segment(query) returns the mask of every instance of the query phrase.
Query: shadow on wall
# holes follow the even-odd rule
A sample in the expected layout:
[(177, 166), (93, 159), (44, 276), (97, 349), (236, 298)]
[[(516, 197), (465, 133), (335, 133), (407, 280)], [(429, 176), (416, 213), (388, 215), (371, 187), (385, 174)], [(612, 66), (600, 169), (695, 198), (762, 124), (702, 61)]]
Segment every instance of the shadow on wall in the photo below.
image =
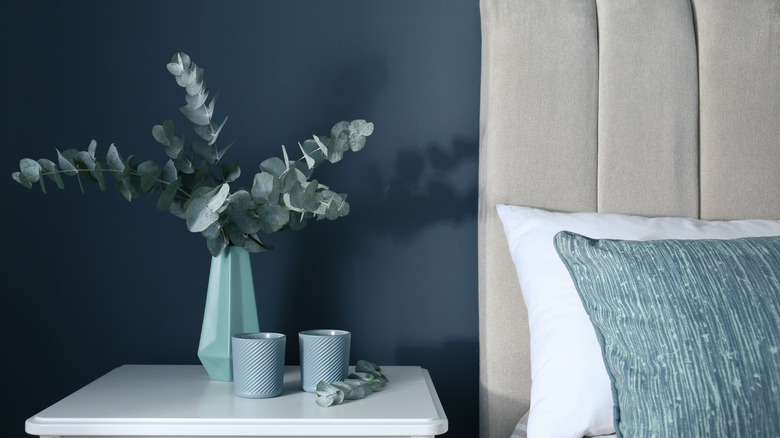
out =
[[(303, 256), (298, 258), (299, 266), (289, 271), (290, 291), (297, 291), (288, 298), (287, 309), (291, 318), (317, 325), (323, 309), (338, 312), (346, 309), (324, 301), (316, 295), (318, 291), (331, 291), (336, 294), (343, 289), (340, 278), (332, 272), (339, 265), (347, 265), (347, 259), (353, 259), (374, 249), (365, 240), (355, 239), (355, 235), (390, 237), (404, 241), (412, 241), (430, 227), (440, 224), (458, 225), (468, 221), (475, 221), (477, 213), (477, 166), (478, 148), (476, 139), (457, 138), (447, 147), (434, 143), (422, 148), (404, 147), (397, 153), (390, 176), (382, 177), (382, 169), (372, 163), (361, 169), (362, 174), (357, 179), (364, 182), (358, 208), (353, 208), (348, 217), (348, 223), (337, 223), (324, 234), (315, 224), (303, 230), (304, 238), (296, 242)], [(340, 259), (325, 263), (316, 263), (334, 256)], [(300, 306), (301, 303), (323, 303), (317, 306)], [(331, 314), (327, 318), (333, 319), (335, 315)], [(476, 247), (472, 255), (476, 258)]]
[[(402, 147), (397, 154), (389, 177), (383, 178), (381, 170), (374, 165), (366, 167), (362, 176), (371, 194), (360, 201), (362, 207), (349, 214), (356, 216), (352, 223), (366, 233), (383, 235), (387, 234), (404, 239), (411, 239), (429, 226), (439, 223), (459, 224), (476, 218), (478, 189), (477, 176), (478, 145), (476, 139), (459, 137), (453, 140), (448, 147), (437, 143), (432, 143), (424, 147)], [(392, 223), (392, 226), (376, 226), (384, 223)]]
[[(478, 424), (472, 420), (475, 415), (475, 407), (474, 402), (478, 397), (478, 385), (474, 384), (474, 376), (478, 374), (478, 354), (479, 346), (477, 340), (465, 339), (448, 339), (441, 343), (421, 343), (402, 346), (397, 349), (398, 363), (404, 365), (433, 364), (437, 365), (426, 365), (431, 374), (433, 382), (449, 422), (449, 431), (445, 436), (452, 437), (478, 437)], [(464, 357), (476, 359), (464, 361)]]

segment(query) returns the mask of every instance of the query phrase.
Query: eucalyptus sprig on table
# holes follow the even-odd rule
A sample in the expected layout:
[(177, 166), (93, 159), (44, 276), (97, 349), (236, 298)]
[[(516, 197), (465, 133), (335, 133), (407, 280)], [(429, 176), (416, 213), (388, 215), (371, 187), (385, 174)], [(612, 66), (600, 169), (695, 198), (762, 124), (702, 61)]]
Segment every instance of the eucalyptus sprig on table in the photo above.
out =
[(62, 175), (75, 176), (83, 193), (82, 176), (105, 190), (106, 178), (129, 201), (145, 194), (159, 194), (157, 207), (185, 220), (189, 231), (202, 234), (212, 255), (217, 256), (229, 245), (240, 246), (250, 252), (261, 252), (272, 249), (258, 234), (303, 227), (310, 218), (335, 220), (348, 214), (349, 208), (345, 194), (336, 192), (312, 178), (314, 169), (326, 161), (333, 163), (340, 161), (346, 151), (360, 151), (373, 131), (373, 124), (364, 120), (342, 121), (333, 126), (329, 136), (315, 136), (298, 144), (302, 157), (291, 161), (288, 152), (282, 145), (282, 157), (273, 157), (261, 162), (250, 190), (239, 189), (232, 192), (230, 186), (242, 173), (237, 161), (226, 163), (222, 159), (234, 143), (220, 148), (216, 142), (228, 118), (217, 124), (213, 119), (218, 92), (207, 104), (210, 92), (206, 84), (204, 73), (186, 54), (178, 52), (166, 67), (175, 77), (178, 85), (186, 89), (186, 104), (179, 109), (193, 125), (198, 138), (191, 141), (175, 134), (175, 123), (169, 119), (151, 129), (154, 139), (162, 145), (168, 159), (163, 165), (152, 159), (135, 164), (133, 154), (124, 159), (113, 143), (105, 154), (97, 155), (97, 144), (93, 139), (85, 151), (70, 149), (61, 152), (57, 149), (57, 163), (47, 159), (36, 160), (25, 158), (20, 161), (20, 171), (12, 174), (12, 178), (29, 189), (36, 181), (46, 194), (45, 177), (64, 190)]
[(320, 381), (316, 388), (317, 397), (316, 402), (319, 406), (324, 407), (341, 404), (345, 400), (356, 400), (367, 396), (374, 392), (382, 389), (390, 380), (381, 372), (381, 368), (377, 365), (371, 362), (363, 360), (359, 360), (356, 365), (354, 373), (350, 373), (347, 380), (341, 381), (336, 381), (329, 384), (325, 381)]

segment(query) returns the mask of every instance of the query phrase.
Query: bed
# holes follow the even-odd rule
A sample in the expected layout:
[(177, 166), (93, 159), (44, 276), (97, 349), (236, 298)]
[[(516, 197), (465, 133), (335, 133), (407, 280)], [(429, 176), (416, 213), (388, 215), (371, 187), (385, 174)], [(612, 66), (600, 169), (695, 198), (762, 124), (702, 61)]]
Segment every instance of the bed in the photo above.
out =
[[(741, 219), (759, 220), (760, 235), (771, 235), (780, 216), (780, 1), (774, 0), (640, 0), (551, 0), (547, 1), (481, 0), (482, 44), (479, 203), (480, 430), (481, 438), (509, 438), (532, 403), (532, 373), (529, 316), (505, 227), (496, 209), (498, 205), (524, 206), (558, 214), (588, 212), (602, 215), (621, 214), (621, 220), (659, 217), (670, 229), (711, 226), (711, 222)], [(556, 421), (567, 423), (564, 415)]]

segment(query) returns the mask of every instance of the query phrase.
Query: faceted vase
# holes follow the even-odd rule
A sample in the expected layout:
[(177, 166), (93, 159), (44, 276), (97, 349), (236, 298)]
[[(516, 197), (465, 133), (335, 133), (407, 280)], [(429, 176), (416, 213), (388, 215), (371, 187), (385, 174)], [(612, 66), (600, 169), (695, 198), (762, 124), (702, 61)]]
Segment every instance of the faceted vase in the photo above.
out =
[(231, 337), (235, 334), (259, 332), (258, 318), (249, 255), (244, 248), (229, 245), (219, 256), (212, 258), (205, 309), (198, 352), (198, 356), (212, 380), (233, 381)]

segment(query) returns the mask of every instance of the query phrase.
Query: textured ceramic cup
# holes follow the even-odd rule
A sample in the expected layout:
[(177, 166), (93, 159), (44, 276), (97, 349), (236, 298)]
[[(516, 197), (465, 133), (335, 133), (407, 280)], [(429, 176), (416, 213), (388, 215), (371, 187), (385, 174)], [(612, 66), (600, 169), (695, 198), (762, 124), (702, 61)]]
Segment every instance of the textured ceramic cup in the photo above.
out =
[(286, 335), (277, 333), (246, 333), (232, 336), (234, 387), (235, 395), (246, 398), (266, 398), (278, 396), (283, 391), (284, 364)]
[(318, 383), (323, 380), (329, 383), (346, 379), (348, 375), (351, 335), (349, 331), (326, 329), (319, 329), (299, 332), (299, 346), (300, 354), (302, 390), (309, 392), (314, 392)]

